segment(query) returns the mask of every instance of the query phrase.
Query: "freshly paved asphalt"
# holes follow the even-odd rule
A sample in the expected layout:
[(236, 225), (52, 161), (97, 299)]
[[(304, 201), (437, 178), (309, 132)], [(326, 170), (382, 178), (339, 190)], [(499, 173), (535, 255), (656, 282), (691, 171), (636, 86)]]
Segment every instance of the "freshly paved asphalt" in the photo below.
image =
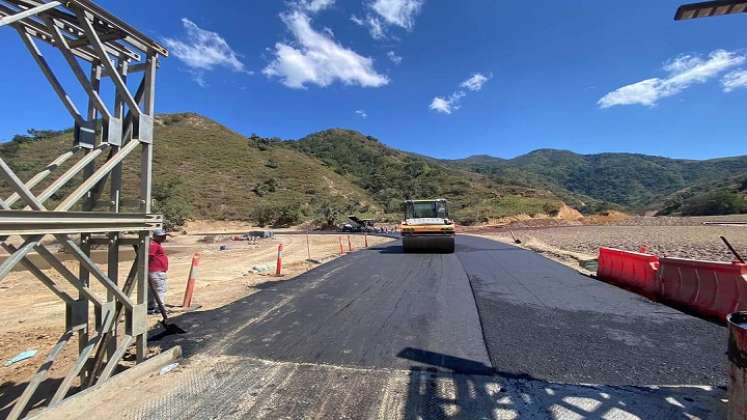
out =
[(428, 370), (462, 373), (494, 373), (511, 377), (567, 383), (592, 383), (616, 385), (649, 385), (682, 384), (724, 385), (726, 376), (726, 329), (590, 278), (526, 250), (475, 237), (459, 236), (455, 254), (403, 254), (399, 242), (350, 254), (288, 281), (271, 283), (259, 292), (220, 309), (183, 315), (177, 322), (191, 334), (166, 338), (164, 344), (180, 343), (188, 354), (226, 354), (271, 360), (341, 366)]

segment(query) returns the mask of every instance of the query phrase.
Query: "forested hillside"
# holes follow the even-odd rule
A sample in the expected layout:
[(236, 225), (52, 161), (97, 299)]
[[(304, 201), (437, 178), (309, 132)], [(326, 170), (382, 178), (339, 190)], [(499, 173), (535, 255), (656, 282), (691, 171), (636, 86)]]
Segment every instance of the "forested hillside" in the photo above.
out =
[[(263, 225), (287, 226), (308, 221), (321, 225), (341, 223), (351, 214), (395, 221), (401, 217), (400, 205), (403, 198), (444, 196), (453, 200), (453, 214), (461, 223), (473, 223), (516, 213), (538, 214), (557, 211), (561, 203), (554, 195), (529, 188), (501, 185), (481, 175), (448, 168), (389, 148), (356, 132), (344, 130), (330, 130), (310, 136), (298, 142), (255, 136), (245, 137), (207, 118), (194, 114), (160, 115), (156, 120), (153, 194), (156, 210), (167, 215), (172, 223), (179, 223), (185, 218), (251, 220)], [(72, 130), (60, 131), (35, 131), (0, 144), (0, 154), (23, 179), (28, 179), (71, 145)], [(139, 158), (132, 155), (125, 166), (125, 206), (134, 205), (138, 184)], [(107, 185), (99, 199), (101, 211), (107, 211)], [(11, 192), (7, 184), (0, 182), (0, 193), (7, 196)], [(51, 199), (59, 199), (74, 186), (74, 182)], [(77, 159), (72, 159), (56, 171), (65, 171)], [(42, 191), (53, 177), (36, 187), (35, 191)]]
[(617, 206), (632, 211), (657, 210), (667, 214), (684, 212), (688, 214), (698, 213), (699, 203), (705, 193), (719, 193), (722, 199), (737, 204), (726, 206), (722, 209), (712, 208), (710, 212), (747, 211), (738, 200), (744, 198), (743, 183), (747, 181), (747, 156), (699, 161), (674, 159), (636, 154), (612, 153), (581, 155), (567, 151), (543, 149), (509, 160), (484, 156), (475, 156), (461, 160), (443, 161), (448, 165), (489, 175), (500, 181), (509, 181), (534, 186), (543, 186), (560, 194), (565, 190), (578, 195), (587, 196), (599, 201), (594, 206), (598, 208)]

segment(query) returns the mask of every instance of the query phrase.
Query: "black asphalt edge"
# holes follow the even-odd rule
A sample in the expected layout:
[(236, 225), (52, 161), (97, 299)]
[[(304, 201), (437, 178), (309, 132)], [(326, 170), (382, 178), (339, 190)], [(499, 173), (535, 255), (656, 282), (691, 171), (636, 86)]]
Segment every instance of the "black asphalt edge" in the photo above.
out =
[(496, 373), (496, 364), (489, 350), (488, 346), (488, 342), (486, 336), (482, 312), (480, 306), (477, 301), (476, 294), (472, 283), (472, 279), (470, 275), (465, 268), (463, 263), (461, 259), (458, 254), (456, 256), (458, 261), (464, 272), (467, 278), (477, 314), (484, 347), (486, 353), (491, 364), (492, 375)]
[[(537, 254), (549, 260), (564, 266), (587, 278), (634, 294), (651, 302), (663, 305), (689, 315), (722, 327), (726, 326), (726, 320), (716, 317), (706, 316), (685, 305), (659, 298), (655, 296), (649, 296), (641, 292), (634, 287), (616, 283), (602, 279), (595, 272), (586, 272), (558, 261), (550, 257), (544, 252), (536, 250), (532, 248), (524, 247), (500, 242), (500, 243)], [(475, 235), (469, 235), (476, 238), (491, 240), (491, 239)], [(471, 279), (468, 273), (468, 278), (470, 278), (470, 285), (472, 288)], [(478, 306), (478, 314), (479, 312), (479, 304)], [(566, 226), (569, 227), (576, 227), (574, 226)]]

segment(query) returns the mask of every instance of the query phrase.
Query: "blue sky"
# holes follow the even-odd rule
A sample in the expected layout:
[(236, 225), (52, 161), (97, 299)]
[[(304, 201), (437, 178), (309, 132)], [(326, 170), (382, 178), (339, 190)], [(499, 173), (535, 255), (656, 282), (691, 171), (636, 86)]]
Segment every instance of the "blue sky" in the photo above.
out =
[[(241, 2), (101, 0), (100, 4), (170, 48), (171, 56), (163, 61), (158, 76), (157, 112), (199, 112), (242, 133), (294, 139), (319, 130), (334, 127), (357, 129), (397, 148), (443, 158), (457, 158), (479, 153), (509, 158), (540, 148), (566, 149), (581, 153), (619, 151), (698, 159), (745, 154), (744, 111), (747, 107), (747, 51), (743, 45), (747, 16), (729, 16), (674, 23), (673, 16), (680, 1), (657, 0), (599, 1), (560, 0), (526, 1), (473, 0), (456, 2), (437, 0), (259, 0)], [(13, 30), (0, 27), (0, 43), (4, 50), (0, 112), (0, 140), (32, 128), (65, 128), (72, 123)], [(62, 79), (76, 98), (81, 98), (69, 73), (63, 73)], [(53, 63), (65, 64), (54, 50), (43, 50)]]

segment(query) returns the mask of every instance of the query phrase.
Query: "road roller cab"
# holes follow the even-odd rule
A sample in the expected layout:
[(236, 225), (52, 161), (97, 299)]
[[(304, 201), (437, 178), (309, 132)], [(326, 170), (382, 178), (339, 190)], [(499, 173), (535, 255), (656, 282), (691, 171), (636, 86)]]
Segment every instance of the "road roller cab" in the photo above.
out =
[(405, 219), (401, 225), (401, 230), (404, 252), (410, 252), (418, 251), (425, 252), (454, 252), (455, 233), (453, 221), (449, 220), (447, 199), (432, 199), (428, 200), (405, 200)]

